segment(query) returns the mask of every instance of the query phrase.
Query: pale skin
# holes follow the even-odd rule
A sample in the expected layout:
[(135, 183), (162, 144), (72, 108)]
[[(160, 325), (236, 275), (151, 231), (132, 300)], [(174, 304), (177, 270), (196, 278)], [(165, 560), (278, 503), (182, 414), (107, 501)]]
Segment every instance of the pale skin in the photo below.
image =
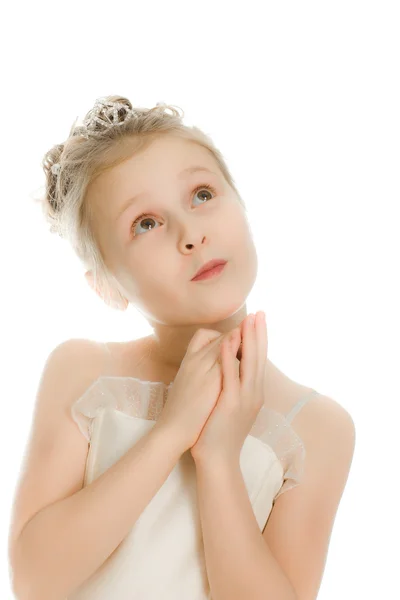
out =
[[(105, 301), (121, 311), (131, 303), (146, 317), (154, 332), (148, 337), (123, 343), (110, 343), (116, 375), (132, 375), (141, 379), (168, 382), (174, 380), (193, 334), (200, 328), (209, 328), (224, 334), (245, 326), (247, 314), (246, 299), (255, 283), (257, 272), (257, 255), (246, 214), (234, 191), (224, 179), (212, 155), (195, 143), (170, 136), (156, 141), (144, 151), (99, 176), (89, 187), (88, 198), (95, 210), (95, 228), (107, 265), (115, 283), (112, 288), (97, 286), (96, 291)], [(277, 498), (262, 536), (256, 524), (238, 464), (227, 459), (225, 469), (219, 460), (217, 473), (210, 461), (198, 461), (199, 497), (207, 565), (214, 600), (242, 598), (244, 592), (253, 598), (275, 597), (284, 600), (311, 600), (317, 597), (334, 520), (350, 467), (354, 448), (354, 425), (349, 414), (334, 400), (321, 394), (306, 405), (297, 418), (295, 427), (306, 448), (307, 458), (303, 484)], [(264, 354), (265, 337), (256, 351), (265, 364), (264, 383), (264, 403), (285, 415), (310, 389), (285, 376)], [(222, 258), (228, 261), (222, 274), (215, 279), (195, 282), (190, 280), (201, 265), (213, 258)], [(180, 177), (181, 171), (194, 165), (211, 170), (214, 174), (203, 171)], [(145, 191), (149, 196), (136, 200), (120, 215), (128, 198)], [(93, 287), (91, 272), (86, 272), (88, 283)], [(241, 359), (241, 350), (237, 339), (237, 358)], [(133, 222), (142, 212), (143, 216), (133, 227)], [(207, 191), (203, 184), (211, 185), (213, 190)]]
[[(116, 301), (115, 307), (124, 310), (131, 303), (144, 315), (153, 329), (153, 356), (162, 364), (178, 370), (190, 340), (199, 326), (226, 332), (240, 325), (246, 315), (245, 301), (254, 284), (257, 270), (257, 256), (245, 214), (236, 194), (224, 179), (213, 157), (203, 148), (192, 142), (175, 138), (163, 138), (153, 143), (147, 150), (98, 177), (90, 186), (88, 200), (94, 206), (96, 217), (95, 227), (110, 271), (115, 277), (115, 290), (98, 290), (107, 299), (107, 291)], [(222, 258), (228, 261), (223, 276), (211, 283), (190, 281), (199, 267), (211, 258)], [(149, 198), (138, 199), (117, 218), (126, 200), (141, 192), (148, 192)], [(214, 173), (198, 172), (179, 177), (181, 170), (192, 166), (202, 166)], [(152, 221), (141, 220), (135, 227), (135, 236), (131, 230), (132, 223), (141, 212), (145, 212)], [(213, 185), (215, 192), (200, 190), (194, 196), (193, 189), (203, 184)]]
[[(95, 207), (95, 227), (108, 267), (114, 278), (115, 287), (97, 286), (96, 291), (105, 302), (120, 310), (126, 310), (130, 302), (143, 314), (153, 329), (153, 334), (141, 340), (142, 352), (150, 362), (155, 374), (160, 373), (160, 379), (172, 380), (178, 371), (190, 340), (198, 328), (208, 328), (225, 333), (241, 326), (247, 315), (246, 299), (255, 283), (258, 263), (256, 251), (245, 211), (239, 202), (235, 192), (224, 179), (213, 157), (203, 148), (189, 141), (168, 137), (156, 141), (141, 154), (102, 174), (91, 185), (88, 192), (88, 201)], [(228, 261), (222, 275), (213, 281), (192, 282), (191, 278), (202, 264), (213, 258), (222, 258)], [(266, 358), (266, 380), (275, 398), (279, 386), (296, 385)], [(130, 352), (137, 352), (137, 342), (118, 348), (121, 355), (118, 360), (129, 362)], [(180, 171), (190, 166), (201, 166), (214, 173), (198, 172), (179, 178)], [(141, 192), (147, 192), (150, 196), (136, 200), (120, 215), (126, 200)], [(204, 184), (212, 185), (216, 192), (207, 192), (204, 188), (193, 194), (193, 189)], [(146, 215), (135, 225), (133, 234), (132, 223), (142, 212)], [(89, 284), (94, 288), (91, 273), (87, 271), (86, 277)]]

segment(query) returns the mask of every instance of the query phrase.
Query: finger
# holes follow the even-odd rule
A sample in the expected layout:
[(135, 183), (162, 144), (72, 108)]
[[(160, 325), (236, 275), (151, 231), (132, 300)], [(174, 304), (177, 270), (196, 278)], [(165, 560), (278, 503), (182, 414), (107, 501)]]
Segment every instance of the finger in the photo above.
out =
[(206, 347), (210, 343), (221, 337), (221, 333), (218, 331), (210, 329), (200, 328), (195, 333), (188, 344), (187, 351), (189, 353), (197, 352)]
[(234, 357), (236, 360), (238, 357), (239, 363), (241, 356), (238, 354), (241, 352), (242, 336), (241, 331), (241, 327), (239, 326), (232, 330), (231, 335), (231, 346)]
[(235, 349), (237, 342), (235, 339), (235, 334), (233, 331), (233, 334), (222, 341), (220, 349), (222, 370), (223, 376), (223, 388), (225, 391), (233, 389), (236, 379), (236, 372), (234, 358), (235, 360), (236, 353)]
[(259, 311), (256, 316), (256, 333), (257, 355), (257, 375), (262, 381), (265, 375), (265, 370), (267, 358), (268, 340), (266, 322), (265, 317), (265, 313), (263, 311)]
[(237, 355), (242, 342), (241, 331), (240, 327), (236, 327), (232, 332), (230, 343), (232, 358), (232, 366), (233, 370), (232, 373), (232, 377), (235, 383), (240, 383), (239, 374), (239, 369), (240, 361), (237, 360)]
[[(230, 336), (231, 332), (228, 332), (224, 334), (214, 330), (208, 330), (204, 329), (199, 335), (199, 341), (194, 341), (191, 347), (189, 354), (197, 353), (197, 358), (201, 360), (206, 360), (209, 366), (213, 365), (219, 359), (220, 353), (220, 346), (224, 340)], [(195, 350), (196, 346), (199, 350)]]
[(240, 364), (240, 380), (242, 385), (247, 385), (253, 380), (256, 374), (256, 367), (257, 353), (255, 324), (251, 324), (251, 314), (246, 319), (243, 325), (242, 350), (242, 356)]

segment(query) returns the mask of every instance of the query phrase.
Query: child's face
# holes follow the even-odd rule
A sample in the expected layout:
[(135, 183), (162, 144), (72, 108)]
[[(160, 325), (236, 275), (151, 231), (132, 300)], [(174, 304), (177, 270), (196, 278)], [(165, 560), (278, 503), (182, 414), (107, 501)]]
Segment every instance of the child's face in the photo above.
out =
[[(103, 173), (92, 183), (88, 200), (94, 208), (97, 234), (108, 266), (118, 282), (122, 294), (143, 313), (150, 323), (160, 323), (173, 326), (215, 323), (229, 317), (243, 305), (254, 283), (257, 272), (257, 256), (245, 211), (233, 190), (224, 179), (213, 156), (204, 148), (193, 142), (170, 136), (156, 140), (145, 150), (109, 171)], [(206, 262), (215, 258), (225, 259), (227, 263), (221, 274), (211, 280), (191, 281), (196, 271)], [(214, 172), (199, 171), (180, 175), (183, 170), (193, 166), (200, 166)], [(137, 194), (141, 195), (121, 213), (128, 200)], [(133, 222), (143, 213), (134, 226)], [(214, 189), (207, 190), (206, 185)]]

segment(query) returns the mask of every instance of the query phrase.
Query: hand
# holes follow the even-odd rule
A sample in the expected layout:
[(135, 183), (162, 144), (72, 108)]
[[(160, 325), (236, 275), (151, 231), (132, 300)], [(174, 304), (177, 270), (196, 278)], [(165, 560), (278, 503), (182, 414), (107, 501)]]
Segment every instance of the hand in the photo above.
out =
[(221, 392), (222, 386), (222, 374), (220, 362), (220, 344), (231, 332), (224, 334), (214, 330), (206, 329), (198, 329), (190, 341), (188, 347), (165, 404), (155, 427), (160, 428), (166, 428), (172, 432), (183, 453), (195, 444)]
[[(265, 377), (268, 342), (267, 330), (264, 312), (258, 312), (253, 326), (249, 314), (239, 327), (231, 331), (231, 347), (229, 337), (222, 342), (220, 346), (222, 371), (223, 377), (222, 389), (217, 401), (207, 420), (195, 445), (191, 447), (191, 453), (196, 463), (213, 462), (221, 460), (228, 463), (239, 461), (242, 447), (264, 402)], [(242, 355), (240, 363), (236, 358), (239, 346), (242, 341)]]

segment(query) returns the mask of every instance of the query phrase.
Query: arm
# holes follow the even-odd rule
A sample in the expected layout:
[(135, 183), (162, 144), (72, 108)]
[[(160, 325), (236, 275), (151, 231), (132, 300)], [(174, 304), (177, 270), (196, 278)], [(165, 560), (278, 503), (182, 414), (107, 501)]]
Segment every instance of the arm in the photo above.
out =
[(348, 412), (330, 397), (320, 395), (309, 415), (307, 426), (301, 430), (307, 449), (307, 458), (302, 484), (294, 491), (281, 495), (276, 502), (262, 534), (259, 530), (242, 476), (239, 465), (197, 464), (198, 493), (207, 565), (213, 600), (280, 600), (284, 599), (313, 600), (317, 598), (336, 514), (347, 481), (353, 458), (356, 437), (354, 421)]
[(97, 570), (120, 544), (129, 532), (144, 509), (165, 481), (182, 454), (176, 439), (166, 427), (161, 428), (156, 425), (118, 461), (94, 481), (74, 494), (42, 509), (26, 524), (19, 537), (13, 566), (17, 597), (22, 600), (60, 600), (69, 595)]
[(196, 462), (197, 472), (198, 496), (206, 559), (206, 565), (213, 600), (296, 600), (296, 594), (288, 579), (271, 552), (257, 524), (240, 468), (239, 464), (222, 465), (203, 464)]

